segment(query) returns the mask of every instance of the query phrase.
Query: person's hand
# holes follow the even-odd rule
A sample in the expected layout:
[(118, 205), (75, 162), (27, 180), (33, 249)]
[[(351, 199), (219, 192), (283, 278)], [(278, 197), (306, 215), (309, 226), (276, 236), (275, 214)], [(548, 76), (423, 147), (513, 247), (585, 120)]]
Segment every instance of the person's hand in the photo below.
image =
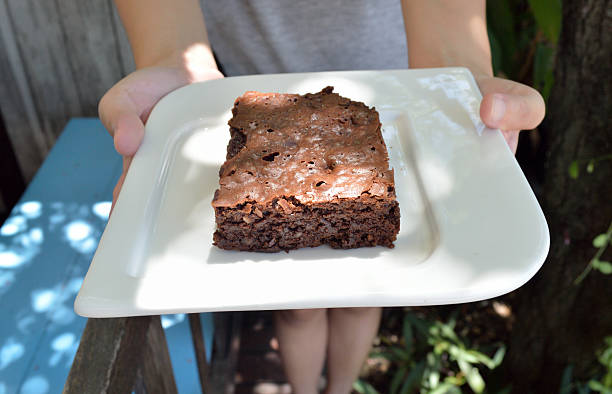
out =
[[(144, 125), (152, 109), (161, 98), (172, 91), (195, 81), (192, 75), (182, 67), (163, 65), (159, 65), (138, 70), (130, 74), (112, 87), (102, 98), (99, 104), (99, 117), (113, 138), (115, 148), (123, 157), (123, 171), (113, 191), (113, 207), (120, 191), (132, 159), (139, 147), (144, 136)], [(198, 70), (198, 81), (221, 78), (224, 76), (216, 69)]]
[(533, 129), (539, 125), (545, 116), (545, 102), (538, 91), (528, 86), (509, 80), (488, 76), (475, 76), (483, 96), (480, 108), (480, 115), (483, 122), (487, 127), (501, 130), (512, 152), (516, 153), (519, 131)]

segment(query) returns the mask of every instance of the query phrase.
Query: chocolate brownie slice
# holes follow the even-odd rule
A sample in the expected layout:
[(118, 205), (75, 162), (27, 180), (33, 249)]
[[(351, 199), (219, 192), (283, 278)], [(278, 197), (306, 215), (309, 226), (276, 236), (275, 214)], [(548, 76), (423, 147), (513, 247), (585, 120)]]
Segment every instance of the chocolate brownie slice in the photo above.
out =
[(231, 138), (227, 148), (227, 159), (220, 170), (220, 186), (213, 199), (217, 228), (214, 234), (214, 244), (223, 249), (271, 252), (328, 244), (334, 248), (351, 248), (380, 245), (392, 247), (399, 229), (399, 208), (395, 194), (393, 170), (389, 168), (386, 146), (382, 137), (378, 113), (361, 102), (355, 102), (334, 93), (331, 86), (318, 93), (305, 95), (247, 92), (236, 100), (232, 112), (234, 117), (229, 121)]

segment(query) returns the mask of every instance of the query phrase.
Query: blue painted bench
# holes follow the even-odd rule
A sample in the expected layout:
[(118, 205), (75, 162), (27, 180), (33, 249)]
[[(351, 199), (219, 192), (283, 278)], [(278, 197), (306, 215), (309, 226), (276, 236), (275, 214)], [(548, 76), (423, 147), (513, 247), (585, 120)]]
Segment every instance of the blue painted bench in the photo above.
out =
[[(0, 230), (0, 393), (44, 393), (61, 391), (70, 369), (87, 319), (77, 316), (73, 310), (73, 303), (107, 220), (113, 188), (121, 172), (121, 159), (114, 151), (111, 137), (97, 119), (71, 119), (40, 169)], [(188, 319), (185, 315), (167, 315), (160, 318), (165, 332), (177, 386), (179, 393), (201, 393)], [(208, 359), (211, 355), (213, 326), (211, 314), (200, 314), (200, 321), (203, 328)]]

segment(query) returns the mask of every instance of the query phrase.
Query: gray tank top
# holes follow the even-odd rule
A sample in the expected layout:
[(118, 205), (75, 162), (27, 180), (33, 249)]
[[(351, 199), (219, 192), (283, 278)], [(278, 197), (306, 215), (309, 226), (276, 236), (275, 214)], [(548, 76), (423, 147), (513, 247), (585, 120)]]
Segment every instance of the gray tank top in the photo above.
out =
[(251, 0), (202, 0), (202, 6), (212, 48), (227, 76), (269, 73), (370, 69), (399, 69), (408, 67), (408, 57), (400, 1), (396, 0)]

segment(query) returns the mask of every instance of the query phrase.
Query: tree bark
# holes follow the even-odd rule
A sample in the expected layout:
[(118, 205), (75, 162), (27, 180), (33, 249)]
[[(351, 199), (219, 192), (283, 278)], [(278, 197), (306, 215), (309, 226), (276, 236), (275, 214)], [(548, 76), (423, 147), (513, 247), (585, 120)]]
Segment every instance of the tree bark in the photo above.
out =
[[(612, 153), (612, 0), (566, 0), (563, 4), (563, 24), (556, 58), (555, 81), (548, 104), (548, 116), (543, 126), (546, 148), (543, 192), (540, 200), (548, 221), (551, 237), (551, 247), (547, 261), (534, 279), (516, 293), (516, 321), (509, 349), (508, 360), (514, 392), (558, 392), (562, 372), (567, 365), (574, 365), (575, 378), (587, 378), (595, 361), (595, 352), (603, 343), (604, 335), (612, 335), (612, 277), (593, 270), (580, 285), (572, 284), (597, 252), (591, 243), (597, 234), (607, 231), (612, 219), (612, 160), (596, 162), (593, 174), (585, 171), (588, 160)], [(573, 160), (579, 160), (581, 170), (578, 179), (570, 179), (567, 169)], [(610, 249), (605, 256), (610, 261)]]

